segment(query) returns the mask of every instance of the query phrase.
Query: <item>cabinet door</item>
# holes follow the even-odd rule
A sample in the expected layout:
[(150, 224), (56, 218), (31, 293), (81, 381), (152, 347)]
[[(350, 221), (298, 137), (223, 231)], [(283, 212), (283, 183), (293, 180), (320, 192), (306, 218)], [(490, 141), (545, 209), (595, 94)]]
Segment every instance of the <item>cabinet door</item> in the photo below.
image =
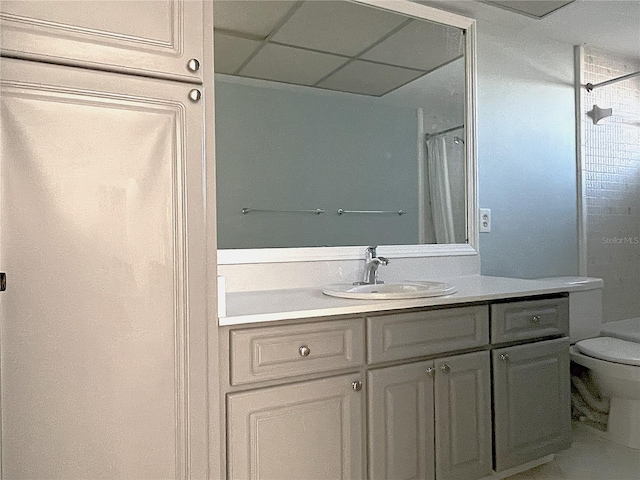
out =
[(128, 478), (169, 478), (204, 477), (207, 471), (206, 286), (202, 184), (202, 104), (189, 101), (189, 87), (183, 84), (3, 58), (1, 62), (0, 95), (0, 270), (7, 273), (7, 290), (0, 293), (2, 442), (2, 476), (13, 479)]
[(434, 467), (433, 392), (433, 362), (429, 361), (373, 370), (368, 373), (369, 417), (369, 479), (433, 479), (435, 474)]
[(492, 351), (494, 374), (495, 455), (496, 470), (499, 471), (528, 462), (569, 447), (571, 434), (570, 401), (569, 338), (559, 339), (499, 349)]
[(467, 480), (480, 478), (492, 472), (491, 388), (489, 352), (477, 352), (435, 360), (435, 381), (436, 473), (438, 480), (452, 479)]
[(157, 76), (179, 80), (200, 82), (202, 69), (213, 67), (203, 65), (203, 8), (210, 8), (210, 3), (190, 0), (108, 0), (94, 1), (72, 0), (40, 1), (3, 0), (0, 4), (1, 53), (5, 55), (71, 65), (133, 73), (148, 76)]
[(360, 382), (360, 374), (353, 374), (281, 386), (229, 394), (227, 404), (228, 474), (230, 479), (362, 479), (364, 391), (360, 391), (362, 384), (358, 383), (354, 386), (351, 382)]

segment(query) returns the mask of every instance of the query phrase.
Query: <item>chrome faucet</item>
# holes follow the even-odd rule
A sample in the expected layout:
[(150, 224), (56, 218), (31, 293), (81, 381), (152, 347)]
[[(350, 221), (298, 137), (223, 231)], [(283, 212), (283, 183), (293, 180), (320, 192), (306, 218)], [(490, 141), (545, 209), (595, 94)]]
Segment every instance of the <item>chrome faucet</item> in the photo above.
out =
[(384, 257), (378, 257), (376, 252), (377, 246), (370, 246), (366, 249), (365, 258), (365, 264), (364, 277), (362, 282), (356, 282), (359, 284), (380, 284), (385, 282), (378, 280), (377, 276), (378, 272), (378, 268), (380, 265), (387, 266), (390, 260)]

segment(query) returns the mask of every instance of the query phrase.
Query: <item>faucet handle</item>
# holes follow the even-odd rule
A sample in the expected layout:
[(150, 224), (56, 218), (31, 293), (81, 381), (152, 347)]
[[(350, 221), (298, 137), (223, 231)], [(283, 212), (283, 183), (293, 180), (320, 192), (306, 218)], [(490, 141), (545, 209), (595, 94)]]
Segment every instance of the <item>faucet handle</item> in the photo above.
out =
[(378, 263), (384, 266), (388, 265), (390, 262), (390, 260), (385, 257), (379, 256), (381, 257), (374, 257), (378, 259)]

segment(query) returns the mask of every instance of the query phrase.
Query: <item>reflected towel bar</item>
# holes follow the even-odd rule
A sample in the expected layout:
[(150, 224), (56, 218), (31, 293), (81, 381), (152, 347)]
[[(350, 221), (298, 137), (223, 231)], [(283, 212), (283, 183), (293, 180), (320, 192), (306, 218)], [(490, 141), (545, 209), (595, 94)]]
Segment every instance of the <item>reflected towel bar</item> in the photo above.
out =
[(597, 88), (603, 87), (608, 85), (627, 80), (640, 75), (640, 71), (635, 72), (631, 73), (625, 75), (595, 84), (589, 83), (585, 85), (587, 92), (590, 92)]
[(319, 215), (325, 212), (324, 210), (319, 208), (317, 209), (311, 209), (289, 210), (263, 209), (251, 209), (246, 207), (241, 210), (242, 214), (246, 214), (252, 212), (258, 212), (265, 213), (263, 212), (274, 213), (311, 213)]
[(345, 210), (341, 208), (337, 210), (338, 215), (349, 213), (354, 214), (396, 214), (400, 216), (407, 213), (406, 211), (402, 210), (387, 211), (379, 210)]

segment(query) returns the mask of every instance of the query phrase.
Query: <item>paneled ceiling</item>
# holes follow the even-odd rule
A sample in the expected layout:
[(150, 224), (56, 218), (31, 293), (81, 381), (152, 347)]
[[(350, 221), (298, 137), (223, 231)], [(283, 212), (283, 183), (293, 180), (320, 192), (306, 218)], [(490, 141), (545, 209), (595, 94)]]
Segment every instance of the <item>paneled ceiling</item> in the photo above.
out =
[(347, 2), (329, 1), (269, 1), (226, 0), (214, 2), (214, 32), (216, 73), (220, 73), (372, 96), (383, 96), (461, 57), (464, 51), (464, 38), (462, 30), (440, 24), (412, 19), (384, 11)]

